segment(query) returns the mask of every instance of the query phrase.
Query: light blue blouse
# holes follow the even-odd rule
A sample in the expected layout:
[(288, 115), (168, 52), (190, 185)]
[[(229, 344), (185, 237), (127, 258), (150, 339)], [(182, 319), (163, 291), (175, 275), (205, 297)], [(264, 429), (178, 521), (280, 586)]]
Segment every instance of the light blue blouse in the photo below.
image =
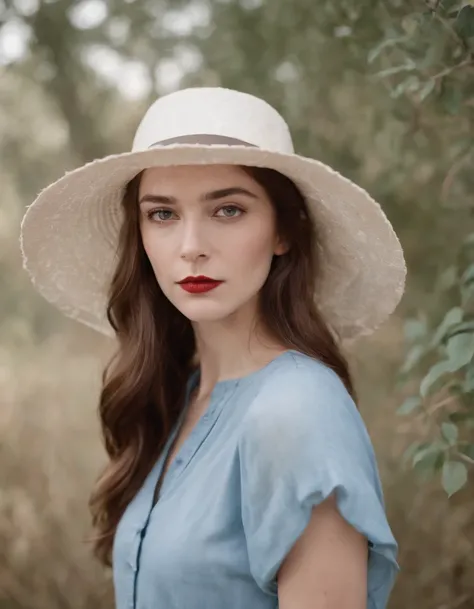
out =
[[(113, 574), (117, 609), (274, 609), (278, 607), (276, 575), (283, 560), (308, 523), (312, 508), (334, 492), (342, 516), (369, 539), (368, 584), (367, 609), (384, 609), (397, 572), (397, 545), (387, 522), (379, 476), (372, 446), (366, 428), (354, 403), (338, 376), (323, 363), (295, 351), (286, 351), (262, 369), (239, 379), (221, 381), (214, 388), (208, 408), (182, 446), (164, 478), (158, 503), (152, 508), (154, 490), (166, 456), (180, 423), (176, 425), (163, 452), (138, 493), (128, 506), (118, 526), (113, 546)], [(188, 394), (198, 381), (198, 370), (188, 382)]]

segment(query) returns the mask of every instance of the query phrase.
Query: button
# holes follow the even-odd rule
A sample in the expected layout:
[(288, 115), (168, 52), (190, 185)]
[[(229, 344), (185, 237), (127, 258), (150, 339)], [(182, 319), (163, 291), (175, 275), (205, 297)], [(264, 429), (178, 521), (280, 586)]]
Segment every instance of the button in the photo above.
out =
[(180, 457), (179, 456), (176, 460), (176, 465), (181, 465), (183, 461), (184, 460)]

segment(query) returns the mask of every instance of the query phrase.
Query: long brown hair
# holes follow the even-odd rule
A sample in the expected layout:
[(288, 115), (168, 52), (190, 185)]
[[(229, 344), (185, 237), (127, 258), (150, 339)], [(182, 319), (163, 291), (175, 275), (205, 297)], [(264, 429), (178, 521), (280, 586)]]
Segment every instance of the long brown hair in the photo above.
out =
[[(141, 241), (138, 202), (139, 175), (128, 184), (123, 200), (124, 220), (119, 237), (118, 262), (110, 287), (107, 314), (118, 340), (118, 349), (104, 371), (99, 410), (103, 439), (110, 460), (96, 483), (89, 501), (93, 526), (99, 534), (94, 537), (94, 554), (104, 565), (111, 566), (113, 540), (117, 525), (126, 507), (138, 491), (159, 455), (183, 407), (184, 389), (191, 370), (196, 345), (190, 321), (172, 305), (160, 289)], [(275, 170), (265, 168), (243, 167), (245, 171), (265, 189), (275, 209), (277, 230), (289, 246), (287, 254), (274, 257), (269, 274), (260, 294), (261, 319), (269, 333), (284, 347), (297, 350), (320, 360), (336, 372), (354, 398), (354, 391), (347, 362), (338, 345), (338, 341), (319, 311), (313, 296), (318, 278), (319, 256), (317, 229), (309, 215), (303, 195), (292, 181)]]

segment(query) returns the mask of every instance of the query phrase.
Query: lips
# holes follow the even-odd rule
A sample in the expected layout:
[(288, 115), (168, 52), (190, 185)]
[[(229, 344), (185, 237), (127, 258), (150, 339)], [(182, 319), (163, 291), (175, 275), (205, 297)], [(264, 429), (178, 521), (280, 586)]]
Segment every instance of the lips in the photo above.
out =
[(186, 278), (179, 282), (179, 285), (186, 291), (190, 293), (202, 293), (207, 292), (219, 286), (223, 281), (216, 280), (202, 275), (194, 277), (191, 276)]

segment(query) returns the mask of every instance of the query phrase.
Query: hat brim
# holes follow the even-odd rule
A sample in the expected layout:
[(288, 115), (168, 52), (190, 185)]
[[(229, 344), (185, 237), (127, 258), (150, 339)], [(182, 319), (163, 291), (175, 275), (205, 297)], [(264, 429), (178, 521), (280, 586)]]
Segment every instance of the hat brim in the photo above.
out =
[(108, 336), (115, 336), (106, 318), (107, 292), (116, 259), (117, 239), (122, 220), (121, 202), (126, 184), (145, 168), (178, 165), (225, 164), (265, 167), (279, 171), (293, 180), (305, 197), (310, 212), (319, 229), (321, 256), (321, 277), (315, 299), (327, 320), (344, 340), (372, 333), (395, 309), (403, 293), (406, 274), (406, 267), (400, 242), (379, 204), (364, 190), (326, 165), (317, 160), (245, 146), (174, 144), (142, 151), (112, 155), (89, 163), (68, 173), (42, 191), (25, 213), (21, 226), (20, 240), (24, 266), (36, 288), (44, 298), (57, 307), (66, 315)]

